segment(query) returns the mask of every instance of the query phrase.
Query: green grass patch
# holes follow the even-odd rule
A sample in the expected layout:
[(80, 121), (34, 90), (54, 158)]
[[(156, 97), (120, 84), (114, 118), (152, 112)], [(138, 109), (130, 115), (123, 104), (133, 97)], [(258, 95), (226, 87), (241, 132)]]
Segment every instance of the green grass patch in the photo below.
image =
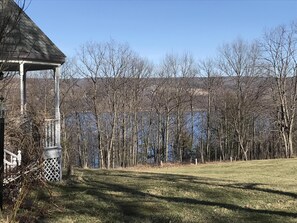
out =
[(220, 223), (227, 222), (297, 222), (297, 159), (289, 159), (285, 160), (273, 160), (208, 164), (196, 166), (192, 165), (157, 168), (133, 168), (126, 170), (89, 170), (75, 169), (75, 176), (58, 184), (51, 184), (48, 189), (36, 192), (30, 197), (34, 202), (34, 208), (20, 210), (20, 216), (34, 216), (38, 221), (49, 222), (139, 222), (147, 223), (156, 222), (184, 222), (188, 223), (195, 222), (216, 222)]

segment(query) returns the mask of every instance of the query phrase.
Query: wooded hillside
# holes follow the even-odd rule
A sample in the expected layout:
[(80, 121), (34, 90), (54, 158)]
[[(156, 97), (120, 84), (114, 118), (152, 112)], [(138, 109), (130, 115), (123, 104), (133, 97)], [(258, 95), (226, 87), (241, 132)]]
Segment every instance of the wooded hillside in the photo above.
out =
[[(220, 47), (216, 58), (197, 61), (188, 53), (181, 55), (167, 55), (159, 65), (154, 65), (138, 55), (127, 45), (112, 41), (104, 43), (89, 42), (83, 45), (78, 52), (77, 56), (64, 65), (61, 83), (62, 140), (64, 165), (79, 165), (83, 167), (104, 167), (109, 168), (134, 166), (141, 163), (180, 162), (192, 162), (197, 158), (199, 162), (234, 160), (244, 160), (289, 157), (296, 155), (296, 136), (297, 58), (297, 27), (295, 22), (288, 26), (280, 26), (266, 32), (261, 40), (252, 43), (239, 39)], [(27, 113), (32, 116), (39, 134), (42, 138), (42, 119), (48, 117), (53, 99), (52, 73), (31, 73), (27, 83), (28, 95)], [(17, 80), (13, 78), (6, 92), (9, 98), (8, 111), (12, 117), (18, 101)]]

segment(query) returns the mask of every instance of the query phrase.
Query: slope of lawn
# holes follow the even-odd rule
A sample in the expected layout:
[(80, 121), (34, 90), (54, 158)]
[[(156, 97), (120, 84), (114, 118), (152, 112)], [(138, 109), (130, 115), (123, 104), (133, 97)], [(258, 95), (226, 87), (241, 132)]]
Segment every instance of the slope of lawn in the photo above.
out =
[(139, 222), (147, 223), (152, 222), (184, 222), (188, 223), (195, 222), (280, 222), (297, 222), (297, 159), (290, 159), (286, 160), (272, 160), (241, 162), (207, 164), (195, 166), (191, 165), (156, 168), (149, 167), (133, 168), (126, 170), (89, 170), (75, 169), (75, 176), (58, 184), (52, 184), (43, 190), (35, 192), (30, 199), (34, 207), (28, 208), (24, 205), (19, 214), (23, 218), (35, 219), (41, 222)]

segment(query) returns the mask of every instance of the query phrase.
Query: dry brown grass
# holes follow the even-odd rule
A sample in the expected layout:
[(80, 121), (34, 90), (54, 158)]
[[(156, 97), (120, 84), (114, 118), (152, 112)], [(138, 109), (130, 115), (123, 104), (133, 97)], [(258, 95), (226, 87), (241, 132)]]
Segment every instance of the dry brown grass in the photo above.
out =
[[(220, 223), (227, 222), (274, 222), (278, 223), (289, 222), (297, 222), (297, 159), (290, 159), (286, 160), (271, 160), (244, 162), (222, 163), (199, 165), (175, 165), (167, 164), (162, 167), (140, 166), (123, 170), (90, 170), (75, 169), (75, 177), (58, 184), (51, 184), (52, 197), (46, 191), (37, 191), (34, 195), (36, 199), (35, 208), (31, 211), (23, 209), (22, 213), (33, 216), (41, 222), (153, 222), (184, 222), (188, 223), (195, 222), (216, 222)], [(38, 211), (40, 207), (43, 212)]]

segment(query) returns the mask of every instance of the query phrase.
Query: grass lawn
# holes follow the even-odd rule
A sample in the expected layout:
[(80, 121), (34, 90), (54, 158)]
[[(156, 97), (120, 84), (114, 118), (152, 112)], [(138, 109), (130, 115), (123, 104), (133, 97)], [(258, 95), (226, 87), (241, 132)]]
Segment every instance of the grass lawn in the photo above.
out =
[(75, 169), (75, 176), (61, 183), (53, 184), (41, 191), (37, 191), (30, 197), (31, 206), (26, 208), (26, 202), (19, 215), (30, 220), (35, 219), (39, 222), (115, 222), (139, 222), (143, 223), (158, 222), (184, 222), (188, 223), (195, 222), (277, 222), (275, 223), (297, 222), (297, 159), (272, 160), (208, 164), (195, 166), (191, 165), (156, 168), (142, 167), (123, 170), (89, 170)]

